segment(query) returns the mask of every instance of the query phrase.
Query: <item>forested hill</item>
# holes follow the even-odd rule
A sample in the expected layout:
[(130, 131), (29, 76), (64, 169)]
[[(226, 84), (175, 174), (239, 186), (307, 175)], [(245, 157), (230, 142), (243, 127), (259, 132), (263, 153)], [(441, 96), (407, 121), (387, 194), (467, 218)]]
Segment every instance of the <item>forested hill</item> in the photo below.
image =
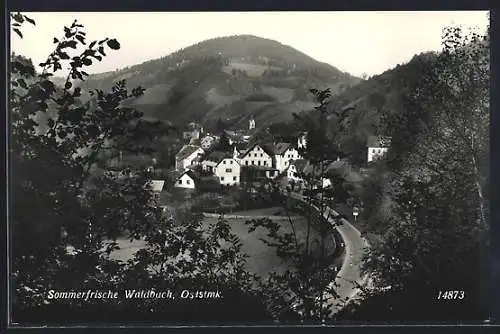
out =
[(258, 126), (265, 126), (275, 122), (290, 120), (293, 112), (299, 112), (313, 107), (312, 97), (308, 92), (309, 87), (330, 88), (334, 94), (338, 94), (357, 84), (361, 80), (328, 64), (320, 62), (293, 48), (272, 40), (249, 35), (238, 35), (207, 40), (175, 52), (165, 57), (115, 71), (90, 76), (83, 86), (84, 90), (91, 88), (109, 88), (113, 82), (123, 79), (127, 80), (129, 87), (141, 86), (146, 89), (145, 95), (133, 103), (151, 119), (167, 120), (180, 124), (192, 121), (209, 122), (220, 118), (236, 126), (243, 126), (252, 114), (255, 118)]
[(429, 52), (416, 55), (407, 63), (399, 65), (378, 75), (371, 77), (333, 97), (329, 106), (331, 115), (330, 119), (333, 127), (335, 123), (335, 112), (352, 107), (349, 112), (348, 123), (348, 131), (342, 136), (342, 140), (348, 145), (350, 150), (359, 152), (359, 160), (363, 161), (367, 137), (371, 135), (387, 135), (387, 130), (383, 119), (383, 115), (391, 116), (401, 114), (406, 106), (408, 95), (416, 85), (421, 84), (422, 74), (430, 68), (437, 57), (436, 53)]

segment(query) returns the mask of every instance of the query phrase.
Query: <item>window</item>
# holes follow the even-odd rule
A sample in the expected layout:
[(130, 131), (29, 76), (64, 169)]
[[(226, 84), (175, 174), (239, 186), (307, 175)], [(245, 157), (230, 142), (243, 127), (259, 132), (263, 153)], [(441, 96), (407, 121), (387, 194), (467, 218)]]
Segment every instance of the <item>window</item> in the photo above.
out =
[(227, 168), (225, 171), (227, 172), (225, 173), (231, 173), (232, 171), (232, 169), (231, 168)]
[(235, 175), (233, 178), (233, 181), (236, 181), (237, 179), (237, 177)]
[(267, 165), (267, 161), (265, 161), (263, 163), (265, 167)]
[(220, 180), (223, 181), (224, 181), (224, 177), (220, 177)]
[(252, 159), (252, 165), (255, 165), (254, 161)]
[(182, 180), (180, 178), (178, 181), (178, 184), (182, 184)]
[(246, 164), (248, 167), (249, 161), (247, 159), (245, 162), (245, 166)]
[(263, 154), (261, 152), (260, 157), (263, 157)]
[(257, 153), (254, 153), (254, 157), (257, 157)]
[(186, 180), (186, 182), (189, 186), (190, 183), (190, 180), (188, 180), (190, 179)]
[(261, 165), (261, 161), (259, 160), (258, 162), (258, 166), (260, 166)]
[(230, 160), (230, 164), (233, 164), (233, 160)]
[(224, 159), (223, 164), (226, 164), (226, 161)]

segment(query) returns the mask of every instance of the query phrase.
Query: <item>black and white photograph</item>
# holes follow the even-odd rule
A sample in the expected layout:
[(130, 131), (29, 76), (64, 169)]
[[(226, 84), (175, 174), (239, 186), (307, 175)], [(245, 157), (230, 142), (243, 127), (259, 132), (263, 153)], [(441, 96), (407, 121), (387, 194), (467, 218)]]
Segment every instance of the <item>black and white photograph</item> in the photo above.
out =
[(487, 323), (491, 321), (490, 242), (490, 22), (489, 11), (346, 11), (254, 12), (9, 12), (8, 87), (8, 296), (10, 326), (128, 325), (133, 324), (174, 326), (213, 325), (317, 325), (399, 323)]

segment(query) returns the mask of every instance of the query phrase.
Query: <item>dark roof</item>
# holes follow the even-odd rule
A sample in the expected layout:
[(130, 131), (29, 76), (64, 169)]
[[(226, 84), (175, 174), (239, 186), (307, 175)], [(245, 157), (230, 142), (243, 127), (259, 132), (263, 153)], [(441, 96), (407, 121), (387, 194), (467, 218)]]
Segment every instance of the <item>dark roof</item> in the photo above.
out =
[(195, 181), (198, 181), (199, 179), (194, 173), (193, 171), (189, 170), (186, 171), (182, 174), (186, 174), (190, 177)]
[(235, 145), (238, 151), (245, 150), (246, 150), (248, 145), (246, 144), (248, 143), (240, 142), (234, 142), (232, 146), (234, 151), (234, 147)]
[(200, 148), (202, 148), (201, 147), (194, 145), (185, 145), (176, 155), (176, 159), (181, 159), (181, 160), (187, 157)]
[(184, 175), (186, 174), (187, 175), (195, 182), (195, 186), (197, 186), (200, 180), (193, 171), (189, 170), (182, 172), (177, 174), (177, 177), (175, 177), (174, 181), (176, 181)]
[(271, 158), (274, 154), (273, 153), (273, 149), (267, 145), (263, 144), (256, 143), (252, 145), (248, 147), (248, 148), (244, 153), (240, 155), (240, 158), (242, 158), (246, 156), (255, 146), (258, 146), (262, 148), (264, 152), (266, 152)]
[[(218, 162), (216, 167), (225, 159), (233, 159), (233, 156), (231, 155), (224, 157)], [(238, 164), (240, 164), (240, 162), (235, 159), (233, 160)]]
[(212, 161), (217, 163), (221, 161), (225, 158), (232, 157), (232, 154), (228, 152), (218, 151), (214, 151), (210, 153), (205, 159), (206, 160)]
[(289, 143), (280, 142), (282, 143), (276, 143), (274, 146), (274, 154), (277, 155), (283, 155), (286, 151), (287, 150), (293, 145)]
[(367, 141), (367, 147), (389, 147), (391, 143), (391, 137), (381, 136), (368, 136)]

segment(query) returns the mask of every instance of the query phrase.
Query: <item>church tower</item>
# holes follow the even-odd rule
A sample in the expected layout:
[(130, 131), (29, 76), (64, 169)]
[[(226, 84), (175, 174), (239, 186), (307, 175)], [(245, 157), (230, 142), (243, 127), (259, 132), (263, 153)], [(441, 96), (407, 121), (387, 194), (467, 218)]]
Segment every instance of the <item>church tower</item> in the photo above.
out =
[(249, 130), (251, 130), (255, 128), (255, 121), (253, 117), (253, 115), (249, 121)]

